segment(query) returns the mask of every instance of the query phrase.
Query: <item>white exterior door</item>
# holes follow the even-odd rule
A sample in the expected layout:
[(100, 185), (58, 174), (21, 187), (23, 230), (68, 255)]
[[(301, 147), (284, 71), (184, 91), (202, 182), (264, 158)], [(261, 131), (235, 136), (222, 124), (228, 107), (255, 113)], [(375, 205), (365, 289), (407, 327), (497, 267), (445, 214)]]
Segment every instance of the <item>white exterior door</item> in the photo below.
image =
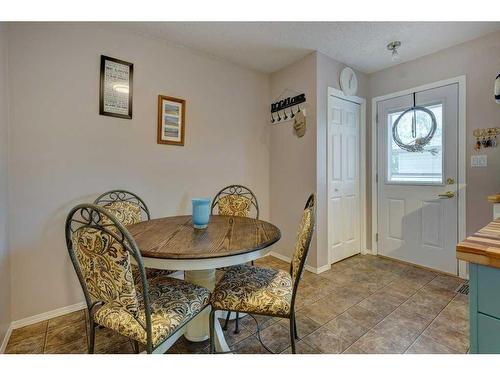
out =
[[(393, 141), (393, 125), (400, 113), (413, 105), (413, 94), (377, 102), (377, 140), (378, 238), (378, 254), (450, 273), (457, 274), (457, 261), (455, 255), (455, 248), (458, 238), (458, 191), (456, 182), (458, 175), (458, 83), (445, 86), (419, 92), (415, 96), (416, 105), (425, 107), (433, 112), (436, 118), (437, 130), (424, 152), (410, 152), (402, 149)], [(427, 134), (431, 121), (422, 121), (413, 126), (409, 116), (407, 121), (401, 121), (398, 127), (400, 135), (408, 140), (417, 138)], [(444, 194), (450, 192), (449, 197)]]
[(328, 135), (328, 232), (329, 258), (331, 264), (356, 254), (360, 253), (360, 210), (359, 187), (359, 173), (360, 105), (334, 96), (329, 96)]

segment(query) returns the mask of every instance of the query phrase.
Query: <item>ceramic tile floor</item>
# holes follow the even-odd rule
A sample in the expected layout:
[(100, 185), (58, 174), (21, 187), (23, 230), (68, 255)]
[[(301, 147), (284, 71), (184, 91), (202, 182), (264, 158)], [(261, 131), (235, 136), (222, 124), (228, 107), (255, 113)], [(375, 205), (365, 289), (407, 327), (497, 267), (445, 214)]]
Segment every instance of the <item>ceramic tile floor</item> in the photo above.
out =
[[(300, 338), (297, 344), (297, 352), (302, 353), (467, 353), (469, 344), (468, 329), (468, 297), (454, 292), (463, 280), (383, 258), (365, 255), (353, 257), (333, 265), (331, 270), (318, 275), (306, 271), (299, 289), (297, 308), (298, 331)], [(86, 316), (84, 310), (14, 330), (7, 346), (6, 353), (87, 353)], [(240, 334), (234, 334), (234, 322), (226, 333), (226, 339), (231, 348), (238, 353), (267, 353), (255, 337), (256, 323), (248, 316), (241, 319)], [(288, 320), (259, 317), (263, 340), (275, 353), (290, 353)], [(133, 347), (128, 339), (103, 328), (96, 331), (96, 353), (133, 353)], [(167, 353), (207, 353), (208, 341), (193, 344), (182, 337)], [(288, 264), (273, 257), (267, 257), (256, 262), (260, 266), (288, 269)]]

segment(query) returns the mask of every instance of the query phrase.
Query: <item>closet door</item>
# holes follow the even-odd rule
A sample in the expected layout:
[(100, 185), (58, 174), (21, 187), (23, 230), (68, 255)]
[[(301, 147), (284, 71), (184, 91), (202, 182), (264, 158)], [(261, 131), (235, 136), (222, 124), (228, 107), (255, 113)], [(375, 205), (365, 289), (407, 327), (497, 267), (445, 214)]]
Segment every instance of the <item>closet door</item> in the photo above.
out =
[(328, 227), (329, 261), (333, 263), (356, 254), (360, 253), (360, 225), (359, 172), (359, 139), (360, 105), (331, 95), (328, 104), (329, 108), (328, 125)]

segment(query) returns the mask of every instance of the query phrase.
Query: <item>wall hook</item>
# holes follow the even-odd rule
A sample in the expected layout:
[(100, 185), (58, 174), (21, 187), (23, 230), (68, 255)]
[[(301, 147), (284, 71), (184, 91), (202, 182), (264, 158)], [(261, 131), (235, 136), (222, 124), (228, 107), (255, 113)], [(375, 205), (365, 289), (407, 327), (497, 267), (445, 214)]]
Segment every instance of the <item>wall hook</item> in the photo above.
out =
[[(306, 102), (306, 98), (304, 93), (301, 94), (297, 93), (297, 95), (286, 97), (284, 96), (285, 92), (291, 90), (285, 90), (279, 97), (277, 101), (271, 104), (271, 114), (277, 114), (277, 117), (272, 116), (271, 123), (279, 123), (283, 121), (287, 121), (296, 117), (301, 110), (300, 104)], [(293, 107), (297, 107), (296, 111), (293, 110)], [(287, 108), (289, 109), (287, 112)]]

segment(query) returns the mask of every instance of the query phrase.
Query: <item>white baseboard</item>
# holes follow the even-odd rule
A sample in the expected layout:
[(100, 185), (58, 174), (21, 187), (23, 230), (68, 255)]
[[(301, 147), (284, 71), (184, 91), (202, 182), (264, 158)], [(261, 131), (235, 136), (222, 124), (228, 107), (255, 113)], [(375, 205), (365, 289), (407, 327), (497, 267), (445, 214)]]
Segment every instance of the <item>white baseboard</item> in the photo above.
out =
[(88, 305), (83, 301), (78, 303), (46, 312), (11, 322), (0, 347), (0, 354), (4, 353), (13, 330), (37, 323), (67, 314), (84, 309)]
[(2, 354), (4, 353), (11, 335), (12, 331), (13, 331), (12, 324), (10, 324), (7, 330), (1, 345), (0, 348), (0, 354)]
[(319, 274), (327, 271), (331, 269), (331, 265), (328, 265), (328, 264), (318, 268), (312, 268), (311, 266), (309, 270), (307, 267), (306, 265), (306, 269), (316, 274)]
[[(332, 268), (331, 267), (330, 265), (326, 265), (318, 268), (313, 267), (306, 264), (305, 268), (306, 270), (316, 274), (319, 274), (323, 272), (327, 271)], [(269, 256), (273, 256), (279, 259), (289, 263), (291, 262), (291, 258), (288, 257), (282, 254), (278, 253), (274, 251), (272, 251), (268, 253)]]
[(43, 313), (15, 321), (11, 322), (0, 347), (0, 353), (4, 353), (13, 330), (16, 329), (43, 321), (84, 309), (88, 305), (83, 301), (78, 303)]
[(366, 249), (360, 253), (363, 255), (375, 255), (371, 249)]
[(272, 251), (268, 253), (267, 256), (272, 256), (279, 259), (289, 263), (291, 262), (291, 259), (288, 257), (274, 251)]
[(36, 315), (12, 322), (10, 327), (13, 329), (17, 329), (29, 325), (37, 323), (42, 321), (60, 316), (74, 312), (86, 308), (87, 304), (84, 301), (68, 306), (60, 308), (50, 311)]

